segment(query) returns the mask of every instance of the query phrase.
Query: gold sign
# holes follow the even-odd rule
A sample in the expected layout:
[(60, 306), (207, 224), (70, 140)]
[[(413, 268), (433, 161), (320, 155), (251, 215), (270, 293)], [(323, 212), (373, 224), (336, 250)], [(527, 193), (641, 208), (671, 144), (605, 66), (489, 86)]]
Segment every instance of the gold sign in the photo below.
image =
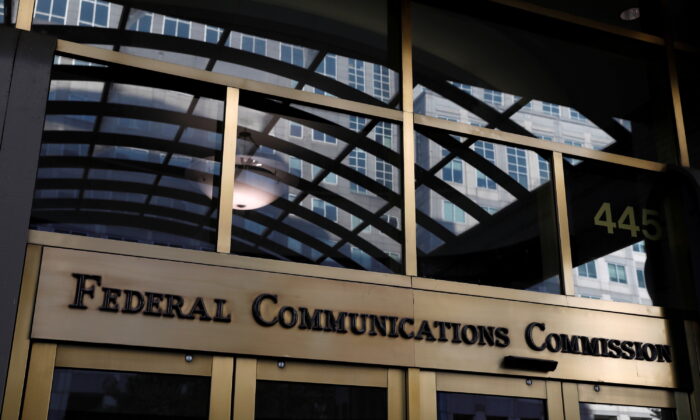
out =
[(668, 387), (676, 386), (673, 353), (669, 341), (667, 321), (663, 319), (522, 302), (282, 274), (52, 248), (44, 248), (32, 334), (33, 338), (279, 357), (558, 378), (562, 379)]

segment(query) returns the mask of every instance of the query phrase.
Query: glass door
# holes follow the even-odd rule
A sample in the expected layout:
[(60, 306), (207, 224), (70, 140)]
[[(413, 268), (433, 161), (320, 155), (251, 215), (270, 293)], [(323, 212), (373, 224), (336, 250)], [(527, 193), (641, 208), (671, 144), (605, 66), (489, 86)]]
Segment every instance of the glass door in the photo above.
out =
[(691, 418), (688, 395), (684, 393), (658, 389), (629, 387), (600, 384), (572, 384), (566, 383), (563, 389), (567, 408), (567, 420), (678, 420)]
[(409, 389), (411, 385), (419, 387), (422, 395), (419, 411), (421, 419), (432, 420), (499, 420), (533, 419), (545, 420), (563, 419), (561, 404), (561, 382), (541, 379), (501, 377), (483, 375), (420, 371), (418, 375), (417, 385), (411, 380), (409, 371)]
[(158, 352), (119, 348), (93, 347), (47, 343), (33, 343), (22, 414), (23, 419), (77, 420), (82, 419), (98, 420), (129, 419), (149, 420), (162, 419), (194, 420), (229, 419), (233, 365), (233, 358), (181, 352)]
[(404, 370), (394, 369), (313, 363), (299, 361), (252, 359), (237, 359), (236, 366), (234, 409), (234, 420), (294, 420), (298, 419), (313, 420), (329, 419), (340, 420), (399, 420), (404, 418)]

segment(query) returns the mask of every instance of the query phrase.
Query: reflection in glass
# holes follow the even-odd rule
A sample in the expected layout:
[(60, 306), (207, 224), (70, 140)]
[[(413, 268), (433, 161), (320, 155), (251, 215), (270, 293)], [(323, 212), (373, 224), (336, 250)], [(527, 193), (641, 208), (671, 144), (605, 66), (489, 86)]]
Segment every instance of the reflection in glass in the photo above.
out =
[[(678, 65), (679, 84), (682, 106), (687, 145), (689, 154), (690, 166), (696, 168), (700, 168), (700, 120), (696, 117), (700, 112), (700, 81), (697, 76), (700, 72), (700, 55), (678, 51), (676, 54)], [(696, 7), (700, 8), (700, 3), (695, 3)]]
[(54, 371), (48, 420), (77, 420), (81, 419), (102, 420), (131, 419), (147, 420), (166, 419), (189, 420), (204, 420), (208, 419), (210, 384), (210, 378), (192, 376), (88, 370), (58, 368)]
[(18, 5), (18, 0), (0, 0), (0, 24), (10, 25), (14, 25), (16, 22), (17, 9)]
[(218, 201), (218, 183), (223, 126), (223, 89), (138, 70), (86, 62), (57, 56), (53, 70), (32, 214), (31, 227), (35, 229), (206, 250), (215, 250)]
[[(571, 245), (576, 295), (591, 298), (652, 305), (658, 305), (666, 299), (673, 299), (674, 279), (680, 276), (673, 274), (673, 253), (668, 241), (676, 234), (668, 222), (673, 201), (671, 193), (673, 186), (662, 174), (593, 161), (579, 160), (573, 164), (565, 159), (565, 176), (568, 202)], [(677, 308), (682, 300), (677, 295), (672, 306)]]
[(336, 3), (327, 5), (251, 0), (227, 4), (217, 9), (208, 9), (205, 4), (192, 11), (190, 3), (169, 3), (167, 7), (145, 3), (139, 8), (101, 0), (37, 0), (33, 24), (64, 39), (91, 44), (127, 53), (291, 88), (379, 105), (399, 106), (398, 84), (399, 78), (394, 65), (389, 62), (387, 0), (371, 2)]
[(498, 420), (502, 419), (517, 420), (546, 420), (544, 400), (535, 399), (458, 393), (442, 392), (437, 392), (438, 420), (472, 420), (491, 419)]
[(322, 110), (304, 105), (289, 104), (247, 93), (242, 97), (239, 112), (235, 184), (232, 251), (237, 254), (351, 268), (398, 273), (402, 272), (402, 248), (403, 238), (401, 216), (400, 134), (398, 125), (380, 120)]
[[(587, 38), (591, 46), (562, 39), (562, 32), (553, 25), (535, 25), (528, 31), (468, 15), (480, 12), (478, 7), (463, 14), (438, 9), (416, 1), (412, 5), (414, 20), (414, 106), (417, 113), (505, 131), (570, 145), (647, 159), (671, 162), (676, 161), (676, 144), (663, 49), (621, 40), (606, 40), (598, 43), (593, 37)], [(498, 16), (504, 22), (527, 22), (532, 17), (514, 9), (504, 9)]]
[(560, 293), (556, 229), (554, 218), (550, 163), (547, 157), (525, 149), (495, 144), (482, 140), (451, 135), (447, 132), (419, 126), (416, 133), (416, 196), (418, 231), (418, 263), (420, 276), (464, 282), (556, 293)]
[(269, 381), (257, 381), (255, 396), (255, 420), (323, 420), (327, 419), (342, 420), (381, 420), (387, 418), (387, 394), (385, 388), (301, 383)]
[(674, 409), (615, 405), (598, 404), (588, 403), (580, 403), (580, 416), (581, 420), (675, 420)]
[(656, 34), (662, 34), (662, 20), (661, 1), (629, 0), (622, 2), (592, 2), (588, 0), (568, 0), (564, 2), (553, 0), (528, 0), (528, 3), (563, 12), (599, 22), (632, 30)]

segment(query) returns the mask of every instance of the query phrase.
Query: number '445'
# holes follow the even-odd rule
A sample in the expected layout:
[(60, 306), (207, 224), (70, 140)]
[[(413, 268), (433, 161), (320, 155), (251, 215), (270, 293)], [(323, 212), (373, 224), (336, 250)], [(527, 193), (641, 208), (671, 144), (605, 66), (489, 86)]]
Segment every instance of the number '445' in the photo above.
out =
[(619, 216), (616, 222), (614, 221), (612, 209), (610, 202), (604, 202), (594, 216), (594, 225), (606, 228), (608, 234), (614, 234), (616, 229), (627, 230), (632, 238), (637, 238), (640, 231), (647, 240), (657, 240), (661, 238), (662, 232), (661, 225), (657, 219), (658, 215), (658, 211), (647, 209), (642, 209), (641, 216), (642, 227), (638, 226), (635, 210), (633, 206), (627, 206)]

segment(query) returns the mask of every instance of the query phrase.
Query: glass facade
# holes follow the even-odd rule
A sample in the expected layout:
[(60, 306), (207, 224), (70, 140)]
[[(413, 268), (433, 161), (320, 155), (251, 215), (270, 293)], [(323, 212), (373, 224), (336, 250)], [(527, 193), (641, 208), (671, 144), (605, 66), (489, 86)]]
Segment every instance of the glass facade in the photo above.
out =
[(224, 107), (224, 90), (218, 87), (114, 65), (108, 65), (56, 56), (47, 107), (31, 223), (34, 229), (205, 250), (215, 250)]
[[(673, 251), (684, 231), (678, 226), (679, 190), (669, 191), (663, 165), (681, 162), (686, 142), (694, 162), (694, 123), (687, 117), (685, 134), (679, 132), (673, 108), (676, 76), (663, 46), (654, 41), (661, 32), (657, 3), (633, 2), (643, 13), (639, 18), (624, 20), (618, 3), (595, 9), (584, 2), (558, 3), (535, 1), (518, 6), (493, 5), (435, 7), (423, 3), (363, 2), (353, 6), (250, 1), (219, 8), (207, 4), (195, 9), (180, 1), (166, 7), (155, 2), (112, 2), (92, 0), (37, 0), (33, 17), (33, 29), (110, 51), (58, 55), (54, 65), (31, 228), (43, 230), (220, 252), (252, 257), (650, 305), (670, 305), (689, 277), (679, 267), (683, 252)], [(692, 53), (679, 54), (680, 87), (694, 84)], [(692, 89), (680, 90), (687, 116), (693, 113)], [(235, 152), (225, 161), (224, 133), (227, 127)], [(233, 167), (231, 195), (218, 199), (231, 180), (221, 175)], [(226, 87), (236, 89), (236, 100), (226, 104)], [(402, 73), (415, 83), (401, 91)], [(395, 109), (412, 102), (414, 113)], [(402, 31), (402, 13), (412, 30)], [(225, 112), (236, 121), (223, 121)]]
[[(28, 336), (17, 382), (31, 392), (38, 378), (43, 390), (18, 396), (18, 414), (45, 410), (49, 419), (93, 418), (376, 419), (422, 418), (448, 420), (579, 418), (583, 420), (675, 419), (675, 406), (688, 405), (685, 348), (695, 341), (699, 250), (693, 240), (698, 230), (700, 147), (698, 131), (698, 57), (689, 23), (666, 27), (692, 8), (684, 0), (667, 7), (654, 0), (613, 1), (595, 6), (588, 1), (509, 0), (437, 5), (426, 1), (295, 2), (286, 0), (245, 0), (236, 2), (127, 0), (35, 0), (33, 12), (23, 4), (17, 27), (58, 39), (46, 105), (29, 228), (30, 246), (23, 281), (40, 278), (39, 288), (58, 276), (91, 282), (81, 296), (92, 304), (98, 322), (115, 310), (117, 290), (128, 300), (141, 295), (142, 314), (171, 323), (147, 342), (142, 336), (154, 332), (129, 318), (136, 333), (94, 338), (105, 331), (31, 336), (31, 310), (19, 311), (18, 332)], [(105, 280), (57, 260), (92, 253), (141, 261), (122, 273)], [(140, 268), (157, 269), (162, 291), (138, 291)], [(206, 357), (189, 371), (173, 362), (191, 344)], [(0, 0), (0, 19), (11, 25), (19, 4)], [(239, 328), (221, 347), (206, 338)], [(209, 279), (180, 279), (195, 265)], [(218, 292), (242, 291), (235, 297), (205, 294), (205, 283)], [(201, 316), (196, 322), (179, 312), (185, 304)], [(253, 311), (238, 304), (259, 292)], [(178, 321), (208, 332), (189, 334)], [(590, 376), (608, 370), (602, 381), (604, 390)], [(88, 361), (79, 360), (87, 350), (101, 350)], [(653, 395), (647, 407), (639, 407), (640, 395)], [(159, 364), (137, 359), (152, 351)], [(45, 407), (30, 406), (47, 394)], [(388, 357), (377, 362), (365, 352)]]

